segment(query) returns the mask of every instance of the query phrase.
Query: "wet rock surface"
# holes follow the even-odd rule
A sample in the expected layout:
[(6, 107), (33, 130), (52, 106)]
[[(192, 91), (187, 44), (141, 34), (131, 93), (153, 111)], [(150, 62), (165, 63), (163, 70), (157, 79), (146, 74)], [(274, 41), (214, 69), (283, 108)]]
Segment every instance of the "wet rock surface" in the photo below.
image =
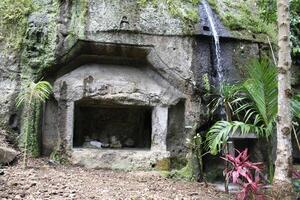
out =
[(0, 177), (0, 199), (77, 199), (201, 199), (205, 200), (220, 199), (229, 199), (223, 193), (219, 193), (211, 186), (206, 186), (203, 184), (181, 181), (177, 181), (164, 178), (156, 172), (127, 172), (103, 170), (87, 170), (79, 167), (69, 166), (49, 165), (46, 161), (40, 160), (30, 160), (29, 164), (29, 168), (24, 170), (20, 164), (10, 167), (4, 168), (5, 174)]

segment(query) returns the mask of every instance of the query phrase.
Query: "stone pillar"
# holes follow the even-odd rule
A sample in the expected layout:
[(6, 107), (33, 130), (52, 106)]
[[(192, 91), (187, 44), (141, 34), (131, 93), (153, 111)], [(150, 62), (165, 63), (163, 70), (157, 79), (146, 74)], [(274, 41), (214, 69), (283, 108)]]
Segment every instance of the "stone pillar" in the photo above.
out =
[(72, 149), (73, 145), (73, 137), (74, 117), (74, 102), (68, 102), (62, 101), (60, 102), (59, 103), (58, 122), (60, 137), (60, 148), (63, 148), (63, 150), (67, 150), (68, 151)]
[(156, 106), (158, 107), (154, 107), (152, 113), (152, 137), (151, 150), (154, 151), (167, 151), (167, 147), (166, 143), (168, 130), (168, 107)]
[(74, 123), (74, 108), (75, 110), (74, 102), (68, 102), (67, 105), (66, 114), (65, 129), (66, 133), (65, 134), (66, 146), (68, 150), (71, 150), (73, 146), (73, 141)]

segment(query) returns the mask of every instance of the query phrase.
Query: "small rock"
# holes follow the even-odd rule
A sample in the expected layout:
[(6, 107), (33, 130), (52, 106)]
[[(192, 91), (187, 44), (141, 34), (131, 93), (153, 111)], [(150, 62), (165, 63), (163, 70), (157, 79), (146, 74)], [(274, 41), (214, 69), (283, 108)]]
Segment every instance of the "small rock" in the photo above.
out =
[(197, 192), (193, 192), (189, 194), (191, 196), (195, 196), (199, 195)]
[(0, 147), (0, 163), (3, 164), (8, 164), (12, 162), (16, 157), (18, 154), (18, 152), (11, 148), (7, 147)]
[(11, 186), (18, 186), (18, 183), (17, 182), (13, 182), (12, 184), (11, 182)]
[(37, 183), (33, 182), (35, 183), (31, 183), (30, 187), (33, 187), (37, 185)]

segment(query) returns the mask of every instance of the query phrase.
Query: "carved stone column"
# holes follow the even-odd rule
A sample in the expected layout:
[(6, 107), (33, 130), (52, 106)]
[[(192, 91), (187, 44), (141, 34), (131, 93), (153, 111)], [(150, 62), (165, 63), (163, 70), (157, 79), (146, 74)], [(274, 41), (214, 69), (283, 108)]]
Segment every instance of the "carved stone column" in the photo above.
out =
[(167, 147), (166, 142), (168, 130), (168, 107), (156, 106), (158, 107), (154, 107), (152, 113), (152, 139), (151, 150), (154, 151), (167, 151)]

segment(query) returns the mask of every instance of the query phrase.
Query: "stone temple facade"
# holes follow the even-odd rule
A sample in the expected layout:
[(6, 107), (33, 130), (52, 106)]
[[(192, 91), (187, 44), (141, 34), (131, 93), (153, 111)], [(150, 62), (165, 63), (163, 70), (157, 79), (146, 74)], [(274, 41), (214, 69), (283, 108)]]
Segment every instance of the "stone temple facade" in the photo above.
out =
[[(44, 9), (32, 14), (29, 19), (31, 31), (26, 32), (34, 48), (26, 51), (29, 62), (25, 65), (35, 71), (41, 71), (43, 77), (54, 86), (54, 94), (45, 104), (41, 118), (41, 140), (43, 153), (47, 155), (62, 145), (73, 163), (93, 168), (134, 169), (150, 169), (156, 166), (160, 161), (175, 157), (184, 158), (187, 152), (186, 143), (191, 128), (197, 123), (200, 131), (206, 128), (208, 119), (206, 94), (217, 84), (215, 47), (210, 24), (202, 5), (199, 6), (199, 22), (187, 28), (184, 22), (170, 14), (165, 5), (139, 7), (135, 0), (110, 1), (105, 0), (73, 1), (61, 1), (59, 6), (53, 8), (51, 0), (38, 1)], [(265, 49), (265, 43), (254, 38), (238, 37), (223, 26), (215, 13), (213, 17), (220, 37), (223, 73), (226, 80), (230, 82), (240, 79), (245, 64), (249, 59), (259, 57)], [(20, 78), (13, 79), (9, 77), (22, 75), (22, 60), (15, 62), (17, 55), (7, 55), (1, 52), (0, 74), (1, 118), (12, 126), (19, 127), (18, 114), (13, 105), (4, 102), (13, 102), (20, 85)], [(51, 56), (52, 60), (45, 68), (39, 69), (39, 64)], [(39, 50), (49, 47), (51, 53)]]

